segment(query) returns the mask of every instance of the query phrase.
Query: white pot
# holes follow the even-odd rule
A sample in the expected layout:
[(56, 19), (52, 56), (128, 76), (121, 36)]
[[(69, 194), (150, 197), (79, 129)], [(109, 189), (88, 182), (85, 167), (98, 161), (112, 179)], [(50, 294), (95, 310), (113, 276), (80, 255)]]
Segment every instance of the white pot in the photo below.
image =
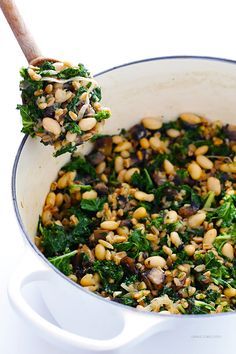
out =
[[(38, 140), (25, 137), (19, 149), (15, 162), (13, 173), (13, 196), (16, 213), (28, 250), (24, 263), (9, 283), (9, 293), (11, 301), (17, 311), (46, 339), (71, 353), (99, 353), (173, 354), (201, 353), (210, 354), (222, 354), (227, 348), (234, 347), (234, 333), (236, 325), (236, 313), (229, 313), (214, 315), (180, 316), (143, 313), (125, 306), (111, 302), (89, 292), (71, 281), (55, 269), (36, 248), (33, 241), (37, 226), (38, 218), (51, 182), (56, 178), (58, 170), (69, 160), (70, 155), (54, 158), (50, 147), (44, 147)], [(170, 57), (145, 60), (110, 69), (98, 75), (98, 80), (102, 87), (106, 104), (112, 108), (113, 116), (105, 125), (104, 133), (115, 133), (121, 128), (128, 128), (139, 121), (140, 117), (162, 115), (164, 120), (174, 119), (182, 112), (188, 111), (203, 115), (211, 119), (219, 119), (229, 123), (235, 121), (236, 111), (236, 62), (212, 58), (182, 57)], [(44, 300), (56, 324), (49, 323), (32, 309), (22, 295), (23, 287), (33, 281), (37, 281)], [(80, 149), (86, 153), (91, 148), (88, 144)]]

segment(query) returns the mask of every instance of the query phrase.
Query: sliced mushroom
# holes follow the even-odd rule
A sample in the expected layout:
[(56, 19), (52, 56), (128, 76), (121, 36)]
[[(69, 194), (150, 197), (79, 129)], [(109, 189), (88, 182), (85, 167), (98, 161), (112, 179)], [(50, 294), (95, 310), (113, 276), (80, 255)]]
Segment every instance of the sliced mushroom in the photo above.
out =
[(131, 128), (129, 132), (130, 132), (132, 139), (137, 140), (139, 140), (147, 135), (147, 131), (146, 130), (143, 126), (144, 125), (138, 124), (135, 125)]
[(94, 230), (93, 234), (89, 237), (89, 241), (92, 246), (95, 246), (97, 244), (99, 239), (106, 240), (106, 236), (107, 236), (109, 232), (108, 230), (100, 229), (96, 229), (98, 230)]
[(94, 152), (87, 156), (88, 161), (94, 166), (96, 166), (105, 160), (105, 155), (99, 151), (95, 152)]
[(110, 156), (112, 151), (112, 137), (110, 136), (107, 136), (100, 138), (95, 141), (94, 148), (95, 152), (97, 150), (104, 154), (106, 156)]
[(183, 218), (187, 218), (195, 214), (198, 209), (195, 207), (188, 205), (190, 206), (183, 206), (178, 210), (178, 214)]
[(153, 268), (148, 272), (147, 276), (151, 283), (158, 287), (164, 283), (165, 279), (165, 275), (163, 271), (159, 269), (155, 268)]
[(102, 182), (97, 184), (96, 184), (94, 188), (100, 196), (101, 195), (107, 195), (109, 191), (108, 187), (103, 183)]
[(125, 226), (129, 228), (131, 228), (133, 224), (132, 223), (130, 219), (124, 219), (126, 220), (122, 220), (120, 223), (120, 227)]
[(138, 269), (137, 271), (135, 264), (135, 260), (133, 258), (126, 256), (121, 259), (120, 264), (124, 266), (129, 272), (133, 274), (137, 274), (138, 273)]
[(228, 124), (223, 128), (225, 129), (223, 129), (227, 137), (232, 140), (236, 140), (236, 125), (232, 125)]
[[(86, 273), (91, 266), (94, 261), (94, 256), (92, 252), (88, 246), (87, 245), (83, 245), (82, 247), (78, 249), (78, 253), (73, 257), (72, 262), (73, 269), (77, 277), (80, 278)], [(88, 256), (85, 259), (84, 255)]]

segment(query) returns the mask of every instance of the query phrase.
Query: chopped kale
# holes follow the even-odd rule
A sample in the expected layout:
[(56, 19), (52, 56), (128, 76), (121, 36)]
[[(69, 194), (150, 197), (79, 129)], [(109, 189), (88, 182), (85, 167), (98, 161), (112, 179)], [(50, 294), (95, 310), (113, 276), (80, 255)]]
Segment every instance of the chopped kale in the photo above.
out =
[(227, 195), (223, 198), (224, 202), (224, 203), (218, 207), (218, 208), (211, 212), (207, 212), (207, 221), (211, 221), (215, 219), (221, 220), (221, 226), (224, 227), (228, 227), (234, 223), (236, 222), (236, 196), (234, 195)]
[(69, 276), (72, 272), (72, 265), (70, 264), (71, 260), (71, 259), (77, 252), (77, 250), (71, 252), (63, 254), (64, 255), (54, 257), (52, 258), (48, 258), (49, 261), (57, 268), (63, 273), (67, 276)]
[(90, 176), (91, 178), (96, 179), (96, 171), (94, 167), (86, 160), (79, 156), (71, 159), (71, 161), (66, 164), (62, 169), (67, 172), (68, 171), (77, 171), (78, 177), (78, 179), (82, 178), (86, 176)]
[(102, 197), (104, 198), (87, 199), (82, 199), (82, 200), (80, 205), (83, 210), (95, 212), (99, 211), (103, 209), (103, 206), (107, 199), (106, 197)]
[(138, 187), (140, 190), (148, 192), (152, 190), (154, 186), (153, 187), (153, 182), (146, 168), (144, 168), (144, 169), (140, 171), (140, 173), (135, 172), (132, 176), (131, 179), (131, 183), (134, 187)]
[(151, 250), (151, 246), (150, 242), (146, 238), (146, 234), (144, 233), (139, 229), (133, 231), (132, 232), (129, 237), (127, 242), (119, 243), (121, 244), (116, 244), (115, 247), (118, 251), (126, 251), (129, 256), (133, 258), (137, 258), (141, 251), (142, 252), (146, 252), (144, 251), (150, 252)]
[[(80, 104), (80, 97), (85, 91), (86, 93), (86, 89), (83, 86), (81, 87), (76, 91), (75, 95), (72, 99), (68, 104), (67, 106), (68, 112), (71, 111), (77, 113), (77, 109), (79, 104)], [(71, 119), (68, 120), (71, 121)]]
[(222, 248), (226, 242), (230, 241), (234, 244), (236, 244), (236, 225), (234, 222), (232, 226), (228, 228), (226, 232), (217, 236), (214, 242), (214, 247), (217, 249), (218, 253), (222, 255), (223, 256), (221, 251), (222, 249)]
[(55, 68), (54, 65), (50, 62), (49, 61), (45, 61), (40, 67), (39, 73), (41, 73), (43, 71), (49, 70), (53, 70), (54, 72)]
[(97, 111), (99, 112), (95, 114), (95, 117), (98, 122), (100, 122), (107, 119), (111, 116), (111, 113), (107, 110), (100, 110), (102, 111)]
[(80, 135), (82, 134), (82, 132), (79, 126), (76, 122), (70, 122), (66, 124), (65, 127), (66, 131), (70, 131), (72, 133), (76, 133)]
[(67, 68), (61, 71), (57, 74), (57, 78), (62, 79), (69, 79), (77, 76), (86, 77), (84, 78), (89, 77), (90, 73), (88, 71), (84, 66), (83, 64), (79, 64), (78, 67), (79, 68)]
[(124, 271), (121, 265), (117, 265), (112, 261), (108, 261), (106, 260), (102, 261), (96, 260), (93, 264), (93, 271), (99, 274), (99, 275), (101, 279), (103, 289), (109, 293), (109, 292), (113, 292), (122, 281), (124, 275)]
[(101, 94), (101, 89), (98, 87), (96, 88), (92, 91), (91, 100), (92, 102), (96, 102), (100, 101), (102, 97)]
[(42, 226), (42, 224), (39, 224), (39, 230), (43, 237), (42, 244), (46, 257), (53, 257), (65, 253), (67, 249), (71, 250), (79, 244), (77, 243), (85, 243), (86, 239), (87, 239), (91, 232), (91, 226), (92, 222), (91, 218), (89, 218), (83, 213), (75, 208), (68, 209), (72, 214), (70, 215), (75, 214), (79, 221), (77, 225), (67, 230), (62, 226), (54, 224), (47, 226)]
[(69, 248), (68, 241), (67, 239), (65, 230), (63, 226), (60, 226), (56, 224), (53, 224), (49, 226), (45, 227), (40, 223), (39, 226), (39, 230), (43, 237), (42, 244), (42, 245), (44, 249), (44, 253), (46, 257), (52, 257), (59, 254), (64, 253), (67, 248)]
[(97, 134), (93, 135), (93, 137), (91, 138), (91, 142), (94, 142), (99, 139), (106, 137), (110, 136), (109, 135), (103, 134)]
[(34, 113), (35, 113), (36, 108), (34, 106), (28, 105), (17, 105), (17, 108), (18, 110), (19, 108), (22, 119), (22, 123), (23, 127), (21, 131), (26, 134), (30, 134), (28, 135), (33, 136), (35, 135), (34, 127), (36, 122), (35, 116), (36, 117)]
[(64, 146), (58, 150), (53, 154), (55, 158), (56, 157), (57, 157), (63, 154), (68, 153), (73, 153), (76, 149), (76, 145), (72, 145), (72, 143), (69, 144), (65, 146)]
[(70, 184), (69, 189), (70, 193), (73, 193), (81, 191), (81, 192), (90, 191), (92, 189), (91, 185), (77, 184)]

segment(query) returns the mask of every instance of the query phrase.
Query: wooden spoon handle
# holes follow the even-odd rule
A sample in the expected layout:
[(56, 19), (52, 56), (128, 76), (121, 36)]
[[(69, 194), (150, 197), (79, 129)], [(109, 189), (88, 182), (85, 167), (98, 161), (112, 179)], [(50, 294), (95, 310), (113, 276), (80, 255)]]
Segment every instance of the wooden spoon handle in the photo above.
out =
[(0, 0), (0, 6), (13, 32), (26, 58), (29, 63), (34, 59), (41, 55), (39, 50), (31, 35), (27, 29), (25, 24), (18, 9), (15, 4), (13, 0)]

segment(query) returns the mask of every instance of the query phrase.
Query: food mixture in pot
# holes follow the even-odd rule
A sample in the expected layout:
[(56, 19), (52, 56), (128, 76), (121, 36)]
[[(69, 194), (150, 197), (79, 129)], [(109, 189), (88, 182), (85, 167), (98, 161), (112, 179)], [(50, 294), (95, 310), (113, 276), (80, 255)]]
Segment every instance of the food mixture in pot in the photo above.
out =
[(52, 183), (39, 222), (38, 233), (35, 239), (36, 244), (53, 265), (71, 279), (83, 287), (108, 299), (146, 311), (179, 314), (203, 314), (235, 311), (236, 307), (236, 144), (236, 126), (224, 125), (219, 121), (211, 122), (194, 114), (184, 113), (177, 120), (165, 123), (156, 118), (145, 118), (128, 130), (122, 130), (118, 136), (98, 135), (93, 137), (94, 145), (92, 152), (83, 157), (75, 156), (59, 171), (57, 180)]
[(20, 88), (22, 92), (22, 104), (17, 106), (20, 111), (22, 118), (23, 132), (32, 136), (38, 135), (44, 145), (53, 145), (56, 151), (55, 157), (67, 152), (72, 152), (76, 150), (76, 146), (81, 144), (89, 139), (98, 132), (105, 119), (109, 118), (111, 113), (109, 109), (101, 106), (99, 102), (101, 99), (101, 90), (98, 84), (82, 63), (72, 67), (71, 63), (60, 62), (44, 62), (39, 68), (31, 65), (27, 68), (22, 68), (20, 72), (23, 79), (20, 84)]

